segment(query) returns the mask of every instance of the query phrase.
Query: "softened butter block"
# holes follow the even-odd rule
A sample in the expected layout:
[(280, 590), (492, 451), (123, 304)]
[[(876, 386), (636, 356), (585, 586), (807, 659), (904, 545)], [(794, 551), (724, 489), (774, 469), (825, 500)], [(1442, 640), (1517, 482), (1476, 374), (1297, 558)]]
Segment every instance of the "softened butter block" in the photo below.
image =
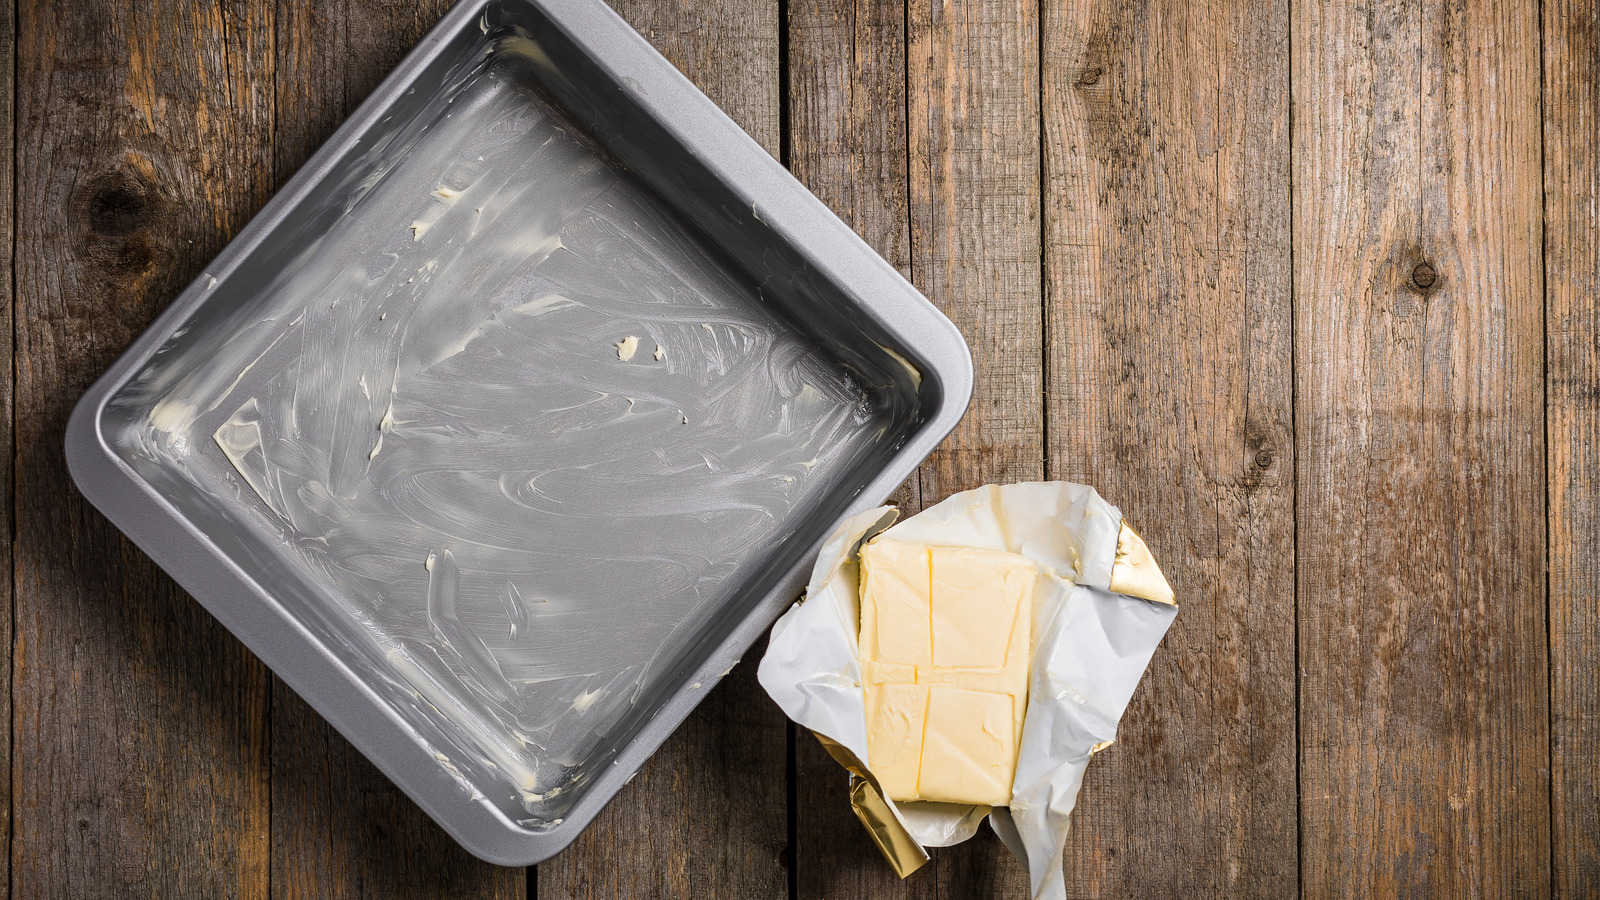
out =
[(882, 761), (881, 773), (877, 762), (869, 763), (886, 793), (893, 798), (916, 794), (920, 752), (929, 700), (928, 686), (907, 683), (880, 684), (870, 695), (869, 719), (877, 723), (877, 745), (869, 749), (869, 755), (877, 755)]
[(869, 766), (891, 799), (1008, 805), (1026, 701), (1032, 598), (1039, 571), (1029, 559), (1010, 553), (877, 540), (862, 547), (862, 592), (860, 646), (867, 713)]
[(937, 685), (930, 686), (917, 789), (919, 798), (1001, 806), (1009, 804), (1015, 768), (1017, 738), (1015, 696), (1008, 694)]
[(928, 548), (922, 545), (886, 541), (872, 544), (861, 552), (862, 584), (871, 586), (869, 591), (863, 590), (864, 600), (870, 592), (870, 602), (862, 605), (859, 641), (860, 657), (879, 662), (924, 666), (931, 664), (931, 619), (929, 615), (930, 580), (931, 576)]
[[(1015, 554), (989, 550), (930, 547), (933, 649), (931, 663), (938, 668), (970, 667), (1020, 672), (1025, 682), (1026, 658), (1019, 668), (1008, 668), (1015, 660), (1012, 645), (1019, 620), (1022, 627), (1022, 656), (1026, 655), (1031, 612), (1031, 597), (1038, 575), (1033, 561)], [(1028, 616), (1018, 616), (1019, 609), (1028, 611)]]

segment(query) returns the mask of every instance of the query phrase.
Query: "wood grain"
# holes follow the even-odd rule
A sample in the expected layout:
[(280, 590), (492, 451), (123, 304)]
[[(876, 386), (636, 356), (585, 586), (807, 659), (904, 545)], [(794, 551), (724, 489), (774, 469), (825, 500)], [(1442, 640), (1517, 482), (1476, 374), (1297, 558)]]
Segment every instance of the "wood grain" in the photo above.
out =
[[(1048, 477), (1093, 482), (1142, 528), (1185, 607), (1123, 722), (1120, 743), (1091, 765), (1067, 850), (1069, 896), (1593, 896), (1600, 892), (1600, 102), (1600, 13), (1590, 0), (1106, 3), (1072, 0), (622, 0), (622, 13), (801, 178), (954, 319), (973, 347), (979, 386), (967, 420), (895, 499), (909, 512), (977, 484)], [(0, 13), (0, 127), (14, 152), (0, 165), (0, 319), (14, 334), (0, 388), (2, 530), (12, 583), (0, 587), (4, 740), (0, 897), (483, 897), (574, 897), (790, 897), (809, 898), (1027, 896), (1024, 872), (987, 830), (902, 883), (881, 859), (850, 812), (841, 770), (805, 736), (794, 739), (754, 679), (754, 651), (570, 850), (532, 874), (474, 861), (72, 490), (59, 449), (70, 405), (437, 20), (450, 0), (20, 2)]]
[[(903, 0), (790, 0), (788, 8), (789, 169), (903, 275), (914, 278), (911, 262), (906, 91), (906, 9)], [(848, 803), (848, 775), (810, 735), (796, 731), (795, 744), (796, 889), (798, 898), (903, 896), (905, 889), (869, 839)], [(913, 475), (892, 500), (908, 515), (920, 510), (920, 477)]]
[(1549, 533), (1549, 602), (1552, 801), (1554, 895), (1563, 899), (1600, 896), (1600, 652), (1600, 199), (1600, 9), (1587, 0), (1548, 0), (1543, 6), (1543, 48), (1544, 182)]
[(1094, 485), (1140, 529), (1178, 592), (1181, 610), (1121, 724), (1118, 745), (1096, 757), (1087, 774), (1065, 858), (1070, 895), (1088, 897), (1285, 897), (1296, 892), (1293, 444), (1289, 244), (1288, 3), (1232, 4), (1101, 3), (1054, 0), (1046, 4), (1043, 70), (1045, 152), (1046, 370), (1049, 476)]
[(1541, 245), (1539, 27), (1535, 5), (1517, 2), (1429, 3), (1301, 3), (1293, 7), (1294, 233), (1302, 867), (1304, 892), (1313, 896), (1543, 896), (1549, 893), (1550, 855)]
[[(0, 763), (0, 862), (0, 868), (7, 869), (11, 854), (12, 818), (12, 785), (11, 776), (12, 716), (13, 580), (0, 578), (0, 647), (5, 655), (0, 667), (0, 745), (8, 749)], [(14, 193), (15, 153), (7, 153), (0, 163), (0, 249), (0, 330), (14, 334), (13, 252), (15, 248)], [(15, 148), (14, 118), (15, 100), (15, 4), (6, 4), (0, 11), (0, 146)], [(0, 454), (14, 454), (14, 405), (15, 369), (12, 343), (0, 340), (0, 421)], [(12, 506), (14, 500), (12, 467), (0, 465), (0, 533), (6, 537), (5, 546), (0, 549), (0, 566), (12, 572), (15, 537)], [(0, 898), (10, 897), (10, 879), (0, 877)]]
[(906, 7), (900, 0), (790, 0), (788, 7), (789, 170), (905, 277), (912, 278), (909, 198), (906, 87)]
[[(896, 499), (907, 512), (986, 482), (1038, 479), (1043, 472), (1040, 370), (1038, 31), (1034, 5), (999, 2), (939, 4), (869, 0), (805, 0), (791, 3), (789, 24), (792, 167), (802, 180), (953, 318), (973, 348), (978, 387), (968, 417)], [(966, 844), (934, 851), (931, 864), (902, 883), (876, 852), (850, 810), (843, 773), (807, 735), (796, 742), (798, 897), (1028, 896), (1026, 873), (986, 828)]]
[[(951, 316), (973, 347), (978, 386), (969, 416), (896, 499), (907, 512), (985, 482), (1037, 479), (1044, 469), (1041, 447), (1038, 107), (1038, 34), (1034, 5), (999, 2), (941, 4), (838, 0), (792, 2), (789, 21), (792, 168), (803, 181)], [(798, 897), (1028, 896), (1026, 873), (986, 828), (969, 843), (934, 851), (932, 863), (902, 883), (879, 856), (850, 811), (843, 773), (808, 736), (797, 738)]]
[[(1038, 4), (1022, 0), (907, 0), (907, 128), (912, 271), (916, 285), (955, 322), (971, 348), (975, 372), (975, 394), (963, 420), (920, 469), (920, 500), (925, 506), (982, 484), (1037, 480), (1044, 476), (1043, 434), (1039, 44)], [(901, 886), (909, 893), (956, 897), (1028, 897), (1027, 871), (985, 826), (969, 842), (936, 851), (930, 864)]]
[[(722, 681), (676, 733), (566, 852), (538, 868), (538, 895), (543, 898), (569, 898), (788, 897), (785, 850), (788, 839), (785, 718), (756, 683), (755, 667), (765, 647), (762, 642)], [(743, 0), (628, 0), (614, 4), (620, 13), (770, 152), (778, 152), (780, 132), (778, 81), (778, 3)]]
[[(471, 857), (288, 687), (275, 677), (272, 683), (272, 759), (271, 893), (274, 898), (482, 897), (521, 898), (527, 894), (525, 870), (493, 866)], [(275, 42), (278, 77), (274, 85), (275, 133), (272, 148), (275, 182), (284, 183), (448, 9), (449, 1), (349, 0), (330, 2), (284, 1), (276, 9)]]
[(271, 21), (257, 5), (233, 2), (203, 9), (181, 2), (69, 4), (19, 3), (17, 139), (18, 195), (15, 280), (20, 309), (17, 326), (15, 619), (11, 889), (16, 897), (166, 896), (264, 897), (268, 878), (267, 676), (265, 668), (92, 509), (70, 485), (61, 452), (64, 423), (75, 399), (265, 199), (271, 187)]
[(909, 0), (907, 11), (907, 80), (912, 266), (917, 286), (955, 322), (972, 349), (976, 380), (973, 401), (963, 421), (922, 468), (921, 498), (930, 505), (952, 493), (990, 483), (1036, 480), (1043, 476), (1039, 94), (1039, 37), (1036, 4), (1013, 0)]

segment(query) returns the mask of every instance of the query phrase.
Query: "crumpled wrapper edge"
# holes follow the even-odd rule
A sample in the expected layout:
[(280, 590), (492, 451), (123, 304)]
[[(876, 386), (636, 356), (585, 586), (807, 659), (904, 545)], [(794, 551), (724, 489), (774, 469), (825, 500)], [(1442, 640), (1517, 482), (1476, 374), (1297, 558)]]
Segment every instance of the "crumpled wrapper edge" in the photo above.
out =
[(812, 730), (832, 757), (851, 773), (851, 806), (889, 863), (903, 879), (928, 861), (926, 847), (954, 844), (971, 837), (985, 813), (1006, 846), (1028, 865), (1035, 898), (1065, 897), (1061, 861), (1069, 820), (1089, 757), (1113, 743), (1117, 722), (1176, 609), (1174, 594), (1142, 539), (1090, 488), (1058, 481), (981, 488), (958, 494), (893, 527), (893, 538), (954, 546), (978, 546), (1024, 553), (1057, 578), (1035, 630), (1038, 639), (1030, 668), (1029, 707), (1011, 808), (965, 807), (952, 804), (896, 803), (884, 796), (862, 758), (865, 748), (865, 713), (856, 640), (859, 621), (858, 546), (890, 528), (898, 513), (893, 507), (881, 507), (848, 517), (837, 526), (820, 552), (806, 596), (779, 619), (759, 671), (761, 683), (791, 718)]

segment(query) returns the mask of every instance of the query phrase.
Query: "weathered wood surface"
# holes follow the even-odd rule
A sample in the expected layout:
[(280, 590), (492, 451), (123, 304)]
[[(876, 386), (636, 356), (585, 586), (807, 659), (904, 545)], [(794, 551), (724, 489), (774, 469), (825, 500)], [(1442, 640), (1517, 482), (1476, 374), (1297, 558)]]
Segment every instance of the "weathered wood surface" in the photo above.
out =
[(906, 12), (906, 85), (911, 261), (914, 282), (956, 323), (971, 347), (977, 384), (967, 416), (922, 469), (921, 498), (925, 505), (985, 483), (1036, 480), (1044, 475), (1041, 371), (1039, 37), (1036, 4), (1017, 0), (908, 0)]
[(1289, 204), (1288, 3), (1239, 4), (1100, 3), (1058, 0), (1045, 4), (1044, 65), (1047, 448), (1051, 477), (1094, 484), (1140, 529), (1175, 586), (1182, 609), (1122, 723), (1118, 745), (1097, 756), (1088, 772), (1066, 858), (1070, 894), (1088, 897), (1280, 897), (1293, 895), (1297, 880), (1294, 637), (1294, 531)]
[(1550, 892), (1550, 795), (1546, 593), (1539, 23), (1535, 4), (1502, 3), (1296, 4), (1293, 8), (1293, 184), (1302, 890), (1310, 896), (1544, 896)]
[[(902, 274), (913, 279), (909, 195), (906, 87), (906, 6), (902, 0), (790, 0), (788, 11), (789, 169)], [(797, 728), (794, 741), (796, 897), (804, 898), (892, 897), (907, 892), (871, 843), (852, 839), (861, 827), (849, 805), (846, 773), (810, 735)], [(893, 499), (907, 515), (921, 508), (920, 477), (913, 476)], [(929, 879), (927, 873), (918, 873), (915, 885)]]
[[(1186, 605), (1124, 721), (1120, 743), (1093, 763), (1067, 850), (1069, 896), (1592, 896), (1600, 887), (1600, 293), (1600, 18), (1592, 2), (1196, 3), (981, 0), (626, 0), (621, 12), (953, 318), (972, 344), (980, 385), (967, 420), (897, 497), (908, 512), (982, 482), (1061, 477), (1095, 482), (1143, 530)], [(1026, 897), (1025, 873), (987, 831), (900, 883), (859, 832), (837, 765), (785, 724), (754, 682), (754, 652), (568, 852), (530, 873), (474, 862), (69, 488), (59, 444), (70, 404), (375, 85), (448, 2), (24, 3), (0, 27), (12, 154), (0, 170), (0, 222), (11, 245), (15, 358), (1, 392), (0, 444), (13, 452), (0, 522), (12, 536), (9, 633), (8, 865), (1, 893), (30, 896)]]
[[(908, 194), (912, 280), (955, 322), (971, 348), (976, 380), (971, 406), (961, 423), (919, 470), (918, 502), (928, 507), (953, 493), (991, 483), (1038, 480), (1044, 477), (1040, 250), (1039, 59), (1038, 4), (1017, 0), (907, 0), (905, 18)], [(928, 866), (895, 892), (910, 895), (993, 897), (1027, 896), (1027, 871), (985, 826), (971, 841), (937, 853)], [(827, 855), (840, 835), (814, 847), (818, 854), (807, 865), (826, 875), (833, 867)]]
[[(0, 340), (0, 367), (0, 453), (14, 454), (14, 395), (15, 371), (12, 345)], [(15, 40), (0, 39), (0, 140), (14, 148), (15, 74)], [(8, 154), (0, 163), (0, 239), (4, 246), (15, 247), (14, 196), (14, 154)], [(0, 466), (0, 497), (9, 499), (0, 502), (0, 533), (7, 539), (0, 553), (0, 561), (9, 571), (13, 564), (14, 531), (12, 506), (14, 473), (12, 467)], [(11, 755), (8, 751), (0, 767), (0, 859), (10, 860), (12, 825)], [(0, 252), (0, 330), (14, 334), (14, 299), (13, 262), (11, 254)], [(0, 746), (12, 747), (11, 666), (0, 664)], [(8, 580), (0, 586), (0, 649), (13, 646), (13, 584)], [(0, 12), (0, 36), (15, 34), (15, 7), (7, 4)], [(0, 897), (9, 896), (9, 884), (0, 888)]]
[(1580, 0), (1548, 0), (1543, 6), (1543, 76), (1545, 236), (1544, 253), (1549, 525), (1549, 603), (1553, 873), (1556, 898), (1600, 897), (1600, 8)]
[[(563, 900), (628, 900), (632, 898), (729, 897), (769, 900), (788, 897), (787, 731), (785, 717), (765, 696), (754, 676), (765, 642), (758, 644), (567, 851), (538, 869), (538, 896)], [(626, 0), (613, 4), (622, 15), (772, 154), (780, 151), (779, 6), (776, 0)]]
[(132, 4), (26, 2), (17, 4), (17, 159), (20, 184), (14, 252), (17, 295), (15, 506), (11, 890), (14, 897), (164, 896), (265, 897), (269, 864), (268, 676), (264, 667), (89, 506), (70, 485), (61, 450), (65, 420), (76, 398), (271, 193), (272, 10), (243, 3), (203, 8), (182, 1)]
[[(949, 314), (972, 345), (979, 386), (969, 418), (896, 498), (907, 513), (985, 482), (1038, 479), (1043, 473), (1040, 373), (1038, 90), (1038, 38), (1033, 6), (990, 2), (939, 4), (836, 0), (805, 0), (789, 4), (790, 165), (794, 173)], [(796, 739), (798, 897), (984, 896), (1026, 895), (1026, 873), (986, 829), (970, 843), (939, 852), (925, 869), (901, 883), (870, 847), (850, 837), (860, 827), (849, 807), (843, 772), (807, 734)]]

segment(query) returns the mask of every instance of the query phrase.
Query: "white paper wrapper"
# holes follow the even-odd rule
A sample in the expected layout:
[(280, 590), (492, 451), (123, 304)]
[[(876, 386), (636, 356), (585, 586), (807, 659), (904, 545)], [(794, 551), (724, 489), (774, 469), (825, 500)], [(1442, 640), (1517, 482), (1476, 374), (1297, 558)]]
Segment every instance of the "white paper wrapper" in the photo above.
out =
[[(792, 720), (844, 748), (868, 766), (865, 703), (856, 645), (860, 617), (857, 552), (861, 543), (882, 533), (886, 538), (942, 546), (1003, 550), (1029, 557), (1048, 574), (1034, 598), (1029, 694), (1010, 808), (967, 807), (953, 804), (884, 802), (898, 824), (921, 848), (954, 845), (971, 837), (986, 813), (999, 836), (1029, 868), (1033, 895), (1041, 900), (1065, 900), (1062, 854), (1070, 817), (1090, 756), (1115, 739), (1117, 724), (1155, 649), (1176, 614), (1170, 592), (1137, 536), (1123, 526), (1121, 514), (1089, 487), (1060, 481), (985, 487), (960, 493), (896, 525), (894, 507), (879, 507), (842, 520), (821, 550), (804, 598), (777, 620), (759, 670), (760, 683)], [(1154, 600), (1109, 592), (1114, 583), (1124, 590), (1140, 592)], [(894, 823), (874, 823), (857, 807), (872, 829), (895, 827)], [(915, 865), (895, 862), (906, 875)]]

